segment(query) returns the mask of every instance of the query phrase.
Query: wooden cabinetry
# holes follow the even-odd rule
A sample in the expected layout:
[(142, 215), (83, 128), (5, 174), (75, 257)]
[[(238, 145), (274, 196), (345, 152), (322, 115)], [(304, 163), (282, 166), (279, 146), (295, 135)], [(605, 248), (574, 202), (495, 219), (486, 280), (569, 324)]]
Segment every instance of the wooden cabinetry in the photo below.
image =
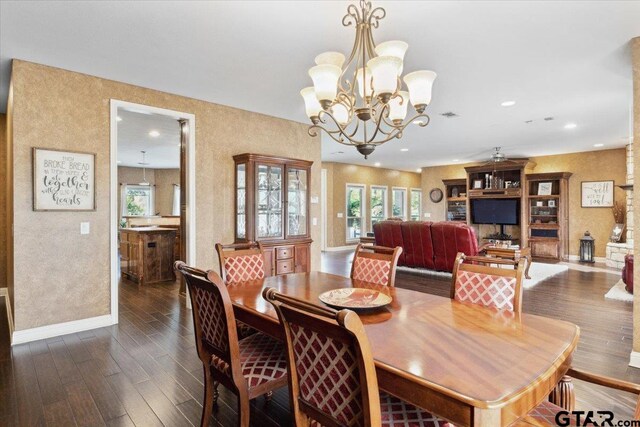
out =
[(119, 233), (120, 243), (121, 269), (122, 276), (141, 285), (169, 281), (175, 281), (175, 276), (173, 268), (174, 257), (174, 249), (176, 238), (176, 230), (167, 228), (152, 227), (122, 228)]
[[(507, 234), (511, 236), (510, 240), (515, 244), (526, 247), (526, 211), (523, 207), (525, 200), (523, 188), (526, 182), (526, 173), (531, 171), (536, 165), (528, 159), (510, 159), (502, 162), (490, 162), (483, 165), (465, 167), (467, 174), (468, 224), (476, 226), (481, 241), (487, 242), (493, 240), (497, 231), (497, 226)], [(475, 224), (473, 216), (473, 204), (476, 199), (509, 199), (516, 200), (518, 212), (518, 224), (509, 225), (497, 224)]]
[(465, 178), (460, 179), (447, 179), (442, 181), (445, 186), (445, 195), (446, 217), (447, 221), (467, 221), (467, 183)]
[(245, 153), (234, 156), (235, 168), (235, 242), (260, 241), (264, 247), (268, 275), (284, 274), (310, 271), (310, 246), (312, 241), (310, 236), (309, 204), (311, 167), (313, 162), (309, 161)]
[(569, 208), (568, 192), (569, 179), (572, 174), (567, 172), (527, 174), (526, 217), (527, 230), (526, 237), (529, 246), (534, 257), (538, 257), (567, 260), (569, 244)]

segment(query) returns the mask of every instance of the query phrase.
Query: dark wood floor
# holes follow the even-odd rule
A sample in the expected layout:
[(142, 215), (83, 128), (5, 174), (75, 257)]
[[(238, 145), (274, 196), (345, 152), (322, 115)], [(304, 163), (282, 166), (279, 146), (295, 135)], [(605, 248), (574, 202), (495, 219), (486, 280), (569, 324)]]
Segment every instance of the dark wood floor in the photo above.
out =
[[(4, 298), (0, 298), (0, 426), (29, 426), (33, 425), (64, 426), (79, 425), (140, 426), (155, 425), (178, 426), (199, 424), (203, 391), (201, 366), (196, 355), (192, 331), (192, 322), (183, 297), (177, 297), (177, 285), (152, 285), (142, 289), (128, 283), (122, 283), (120, 295), (120, 323), (115, 326), (9, 347)], [(571, 321), (581, 326), (581, 340), (573, 362), (576, 366), (619, 378), (640, 382), (640, 370), (627, 366), (631, 349), (632, 321), (631, 303), (604, 300), (603, 296), (618, 278), (619, 274), (570, 270), (525, 291), (524, 311)], [(614, 393), (602, 388), (576, 383), (580, 409), (613, 409), (618, 417), (631, 417), (632, 396)], [(291, 425), (287, 393), (284, 388), (268, 403), (261, 397), (252, 403), (252, 424), (258, 426)], [(440, 277), (398, 272), (397, 286), (448, 296), (449, 281)], [(231, 426), (236, 424), (235, 397), (221, 388), (221, 396), (211, 425)], [(348, 253), (329, 253), (323, 256), (322, 270), (338, 274), (348, 274), (350, 266)]]

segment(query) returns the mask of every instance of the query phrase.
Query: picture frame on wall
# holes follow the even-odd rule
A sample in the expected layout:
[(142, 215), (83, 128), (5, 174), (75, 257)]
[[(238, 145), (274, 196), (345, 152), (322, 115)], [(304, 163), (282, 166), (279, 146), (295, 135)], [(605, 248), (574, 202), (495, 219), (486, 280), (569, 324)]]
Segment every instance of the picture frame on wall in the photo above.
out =
[(481, 179), (475, 179), (473, 183), (473, 189), (482, 189), (483, 187), (483, 180)]
[(586, 208), (594, 208), (613, 207), (614, 203), (614, 194), (615, 182), (612, 180), (608, 180), (604, 181), (581, 181), (581, 207)]
[(96, 211), (95, 179), (95, 153), (69, 151), (34, 147), (32, 151), (33, 185), (33, 211)]
[(538, 185), (538, 195), (545, 196), (553, 195), (552, 194), (552, 182), (540, 182)]

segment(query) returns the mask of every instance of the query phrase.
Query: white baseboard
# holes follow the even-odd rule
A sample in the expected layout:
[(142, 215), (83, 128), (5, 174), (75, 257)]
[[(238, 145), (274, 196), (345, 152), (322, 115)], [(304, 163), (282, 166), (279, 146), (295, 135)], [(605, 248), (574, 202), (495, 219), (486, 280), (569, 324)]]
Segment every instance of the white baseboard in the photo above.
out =
[(336, 252), (340, 251), (353, 250), (356, 248), (357, 244), (353, 244), (355, 245), (340, 246), (338, 247), (327, 247), (323, 250), (326, 252)]
[[(580, 256), (578, 255), (569, 255), (568, 260), (571, 261), (580, 261)], [(607, 257), (594, 257), (594, 261), (600, 263), (605, 263), (607, 259), (605, 258)]]
[(84, 319), (55, 324), (23, 330), (15, 331), (12, 334), (11, 345), (15, 345), (43, 339), (99, 328), (113, 325), (115, 322), (111, 314)]
[(5, 299), (6, 309), (8, 321), (8, 324), (10, 340), (13, 333), (14, 328), (13, 327), (13, 317), (11, 309), (11, 304), (7, 288), (6, 287), (4, 288), (0, 288), (0, 297), (4, 297)]
[(630, 355), (630, 359), (629, 366), (637, 368), (640, 368), (640, 352), (632, 351)]

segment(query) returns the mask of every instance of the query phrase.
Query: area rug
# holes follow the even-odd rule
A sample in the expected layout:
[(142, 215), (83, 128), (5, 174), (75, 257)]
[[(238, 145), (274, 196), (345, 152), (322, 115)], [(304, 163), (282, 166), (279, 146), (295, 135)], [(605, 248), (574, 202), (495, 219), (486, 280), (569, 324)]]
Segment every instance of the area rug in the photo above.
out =
[(626, 291), (624, 287), (625, 287), (624, 283), (621, 278), (605, 295), (605, 299), (617, 300), (629, 302), (633, 302), (633, 295)]
[[(524, 279), (523, 284), (523, 289), (529, 289), (535, 286), (544, 280), (566, 271), (568, 271), (568, 266), (560, 264), (551, 264), (534, 262), (531, 265), (529, 272), (531, 279)], [(417, 274), (435, 278), (441, 278), (450, 280), (452, 276), (451, 273), (445, 272), (437, 272), (430, 270), (419, 269), (399, 266), (398, 271), (414, 274)], [(503, 268), (513, 268), (510, 266), (503, 266)]]

